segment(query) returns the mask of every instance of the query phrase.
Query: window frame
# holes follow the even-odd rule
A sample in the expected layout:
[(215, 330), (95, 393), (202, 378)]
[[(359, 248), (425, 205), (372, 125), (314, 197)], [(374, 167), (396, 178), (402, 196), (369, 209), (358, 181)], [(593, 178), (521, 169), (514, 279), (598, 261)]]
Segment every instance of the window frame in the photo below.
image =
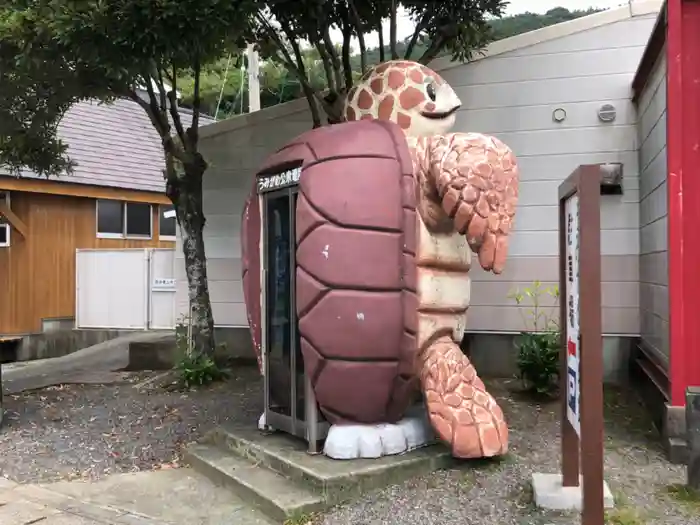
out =
[(163, 217), (163, 213), (167, 210), (164, 208), (172, 208), (174, 212), (174, 205), (168, 205), (158, 204), (158, 230), (159, 240), (164, 241), (170, 241), (174, 242), (177, 241), (177, 221), (176, 217), (174, 218), (175, 222), (175, 235), (162, 235), (161, 225), (162, 227), (161, 221)]
[[(0, 248), (8, 248), (12, 246), (11, 238), (11, 234), (12, 228), (6, 217), (4, 223), (0, 224), (0, 228), (5, 229), (6, 239), (4, 242), (0, 242)], [(0, 195), (4, 195), (5, 203), (8, 209), (11, 209), (11, 199), (10, 192), (6, 190), (0, 190)]]
[[(124, 238), (128, 240), (152, 240), (154, 235), (153, 212), (153, 205), (149, 203), (124, 201)], [(137, 205), (148, 205), (149, 227), (149, 235), (131, 234), (128, 233), (128, 210), (130, 204)]]
[[(111, 239), (134, 240), (152, 240), (154, 235), (153, 228), (153, 204), (144, 202), (125, 201), (113, 199), (95, 199), (95, 219), (96, 237), (99, 239)], [(99, 209), (100, 201), (114, 201), (119, 202), (122, 208), (122, 233), (99, 232)], [(149, 235), (136, 235), (127, 233), (128, 215), (128, 204), (143, 205), (147, 205), (149, 209)]]

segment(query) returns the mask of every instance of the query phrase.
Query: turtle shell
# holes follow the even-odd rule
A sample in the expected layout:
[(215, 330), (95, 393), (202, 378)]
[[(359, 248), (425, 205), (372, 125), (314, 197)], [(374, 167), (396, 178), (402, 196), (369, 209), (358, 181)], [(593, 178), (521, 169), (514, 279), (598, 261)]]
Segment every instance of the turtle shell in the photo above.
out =
[[(415, 264), (416, 208), (415, 186), (409, 149), (402, 131), (395, 123), (374, 120), (351, 122), (315, 129), (300, 136), (268, 159), (260, 173), (295, 162), (302, 165), (296, 213), (296, 306), (299, 322), (300, 341), (306, 373), (311, 378), (318, 404), (327, 419), (333, 423), (364, 423), (393, 422), (400, 418), (416, 392), (415, 339), (417, 312)], [(255, 348), (260, 352), (260, 215), (256, 197), (252, 193), (244, 212), (242, 237), (244, 294)]]

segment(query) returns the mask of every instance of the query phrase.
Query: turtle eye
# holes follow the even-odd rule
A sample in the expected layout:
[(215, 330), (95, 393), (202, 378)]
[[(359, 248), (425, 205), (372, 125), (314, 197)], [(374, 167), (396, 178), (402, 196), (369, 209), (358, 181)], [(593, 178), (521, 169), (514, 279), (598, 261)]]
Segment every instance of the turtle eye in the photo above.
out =
[(430, 99), (433, 103), (436, 99), (436, 92), (434, 83), (431, 82), (426, 85), (426, 91), (427, 95)]

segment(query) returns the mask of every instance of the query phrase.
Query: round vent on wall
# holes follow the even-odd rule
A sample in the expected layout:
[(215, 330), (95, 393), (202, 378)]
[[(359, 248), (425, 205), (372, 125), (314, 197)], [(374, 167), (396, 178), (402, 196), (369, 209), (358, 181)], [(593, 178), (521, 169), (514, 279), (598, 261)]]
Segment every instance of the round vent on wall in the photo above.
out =
[(562, 122), (566, 119), (567, 115), (566, 110), (563, 108), (557, 108), (553, 111), (552, 118), (553, 116), (553, 121), (558, 123)]
[(613, 122), (616, 118), (616, 108), (611, 104), (605, 104), (601, 106), (598, 112), (598, 116), (601, 121), (606, 123)]

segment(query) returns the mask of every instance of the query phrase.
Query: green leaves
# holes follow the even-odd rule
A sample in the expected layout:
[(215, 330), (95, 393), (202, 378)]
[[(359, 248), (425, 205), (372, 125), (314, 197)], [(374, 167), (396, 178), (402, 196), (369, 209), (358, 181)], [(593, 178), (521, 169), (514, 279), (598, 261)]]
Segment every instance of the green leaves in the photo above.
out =
[(559, 288), (557, 285), (545, 286), (537, 279), (531, 286), (516, 289), (509, 293), (508, 297), (514, 300), (519, 309), (526, 331), (521, 332), (515, 342), (518, 351), (517, 365), (521, 379), (527, 388), (537, 394), (551, 396), (557, 391), (559, 375), (559, 360), (561, 344), (558, 317)]
[[(16, 175), (25, 168), (47, 176), (60, 174), (71, 168), (71, 162), (65, 155), (67, 146), (56, 135), (58, 124), (65, 113), (77, 101), (92, 99), (108, 101), (118, 97), (128, 97), (142, 105), (172, 154), (177, 152), (177, 142), (170, 140), (171, 124), (178, 132), (179, 140), (191, 158), (196, 148), (196, 133), (186, 133), (172, 105), (167, 102), (167, 93), (183, 72), (193, 78), (201, 66), (239, 45), (250, 31), (249, 14), (256, 6), (252, 0), (5, 0), (0, 3), (0, 99), (0, 164), (6, 164)], [(147, 104), (134, 93), (137, 86), (151, 86), (154, 81), (158, 86)], [(198, 116), (199, 106), (192, 109)]]
[(559, 333), (554, 331), (542, 333), (536, 333), (524, 332), (519, 335), (516, 341), (516, 345), (518, 349), (517, 365), (521, 379), (528, 389), (539, 395), (552, 395), (558, 390), (560, 349)]

